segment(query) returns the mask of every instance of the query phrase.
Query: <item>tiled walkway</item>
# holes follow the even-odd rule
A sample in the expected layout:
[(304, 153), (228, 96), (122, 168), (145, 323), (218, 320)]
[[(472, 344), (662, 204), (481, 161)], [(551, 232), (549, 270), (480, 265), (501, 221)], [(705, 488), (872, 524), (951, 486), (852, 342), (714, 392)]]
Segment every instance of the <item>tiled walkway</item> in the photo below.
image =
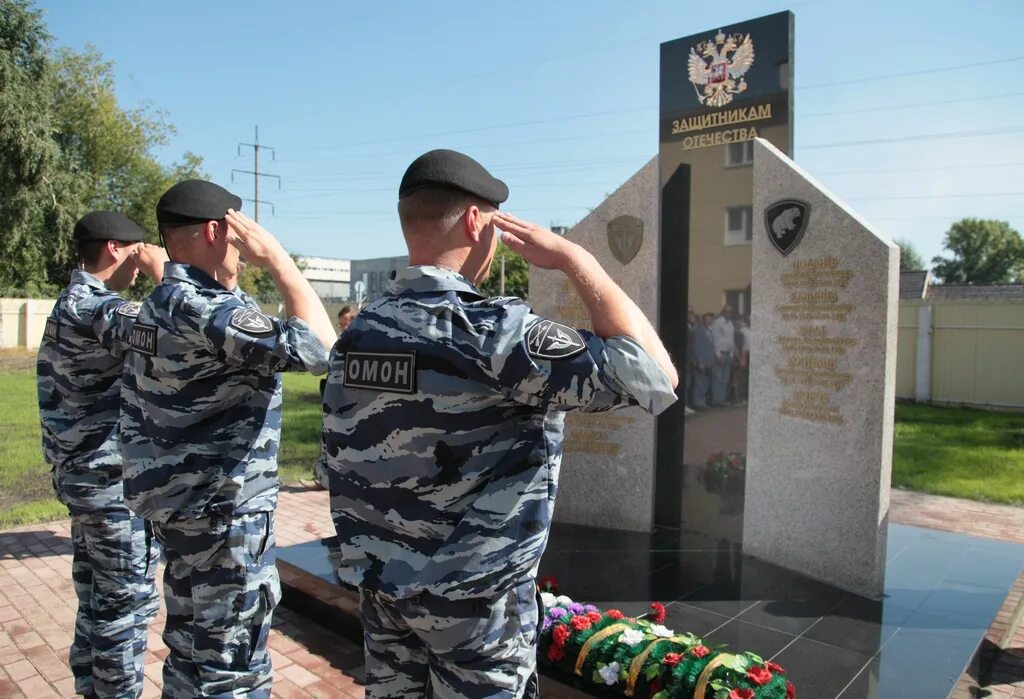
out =
[[(22, 697), (32, 699), (75, 696), (66, 657), (73, 630), (76, 603), (70, 580), (71, 553), (68, 522), (56, 522), (0, 532), (0, 697)], [(278, 608), (270, 641), (276, 673), (274, 696), (286, 698), (360, 698), (361, 650), (345, 639), (284, 608)], [(1024, 508), (995, 506), (894, 490), (890, 521), (1024, 543)], [(325, 492), (297, 487), (282, 493), (277, 519), (278, 545), (283, 546), (314, 540), (333, 534), (327, 511), (327, 497)], [(993, 684), (978, 694), (973, 678), (965, 675), (953, 696), (957, 699), (984, 696), (1003, 699), (1024, 699), (1024, 629), (1018, 629), (1008, 652), (994, 654)], [(150, 630), (150, 651), (144, 697), (159, 697), (162, 661), (167, 651), (159, 636), (164, 622), (162, 613)], [(989, 632), (988, 640), (996, 643), (1004, 631), (1012, 609), (1024, 591), (1024, 577), (1015, 586)], [(545, 697), (564, 699), (570, 694), (546, 689)]]

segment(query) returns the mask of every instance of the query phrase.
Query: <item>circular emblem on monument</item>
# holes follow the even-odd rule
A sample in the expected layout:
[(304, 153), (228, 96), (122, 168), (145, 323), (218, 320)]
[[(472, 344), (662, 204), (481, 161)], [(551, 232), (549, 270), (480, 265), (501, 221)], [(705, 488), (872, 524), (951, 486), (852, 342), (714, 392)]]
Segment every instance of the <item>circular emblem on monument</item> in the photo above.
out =
[(787, 256), (800, 242), (806, 230), (809, 219), (810, 206), (803, 201), (792, 199), (783, 199), (765, 208), (765, 223), (768, 236), (771, 243), (783, 256)]
[(639, 252), (643, 239), (643, 221), (635, 216), (623, 215), (610, 221), (607, 225), (607, 236), (610, 249), (614, 257), (624, 265), (629, 263)]

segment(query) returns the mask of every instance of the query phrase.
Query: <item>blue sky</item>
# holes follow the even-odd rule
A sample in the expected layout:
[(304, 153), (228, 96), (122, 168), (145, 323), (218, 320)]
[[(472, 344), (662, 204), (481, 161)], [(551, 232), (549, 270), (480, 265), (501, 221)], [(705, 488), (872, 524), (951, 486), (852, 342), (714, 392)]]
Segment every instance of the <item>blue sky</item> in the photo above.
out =
[[(282, 178), (262, 181), (260, 198), (274, 202), (274, 214), (261, 206), (261, 221), (294, 253), (356, 258), (404, 253), (394, 208), (399, 180), (410, 160), (430, 148), (454, 148), (470, 154), (511, 185), (508, 210), (546, 225), (573, 225), (657, 152), (658, 43), (787, 8), (796, 14), (795, 160), (883, 233), (912, 242), (927, 260), (940, 253), (943, 234), (953, 220), (966, 216), (1004, 219), (1024, 234), (1024, 50), (1018, 42), (1024, 28), (1024, 3), (1019, 0), (735, 0), (731, 3), (649, 2), (293, 2), (240, 0), (153, 2), (47, 0), (39, 3), (58, 45), (79, 48), (91, 42), (116, 64), (119, 99), (126, 108), (146, 101), (165, 111), (178, 132), (156, 155), (170, 163), (187, 150), (201, 155), (210, 178), (249, 198), (253, 179), (230, 171), (253, 168), (250, 149), (237, 156), (238, 142), (251, 142), (258, 123), (261, 143), (275, 148), (276, 161), (264, 150), (261, 168)], [(907, 73), (919, 75), (878, 80), (864, 79)]]

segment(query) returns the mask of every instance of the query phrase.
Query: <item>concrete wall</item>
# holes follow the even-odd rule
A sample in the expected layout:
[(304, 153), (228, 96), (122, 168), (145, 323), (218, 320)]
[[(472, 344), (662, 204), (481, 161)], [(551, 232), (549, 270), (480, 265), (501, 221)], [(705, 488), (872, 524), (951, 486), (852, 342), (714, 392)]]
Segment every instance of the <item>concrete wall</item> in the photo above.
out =
[(9, 348), (37, 348), (41, 340), (46, 319), (49, 315), (56, 299), (22, 299), (0, 298), (0, 349)]

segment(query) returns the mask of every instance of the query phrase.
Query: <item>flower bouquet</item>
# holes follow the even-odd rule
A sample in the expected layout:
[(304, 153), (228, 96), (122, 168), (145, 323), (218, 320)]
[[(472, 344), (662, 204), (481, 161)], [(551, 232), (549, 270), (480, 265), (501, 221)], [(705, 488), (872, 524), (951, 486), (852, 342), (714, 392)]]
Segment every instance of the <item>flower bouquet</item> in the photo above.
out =
[(688, 633), (678, 633), (663, 626), (665, 607), (658, 603), (651, 604), (652, 612), (640, 618), (628, 618), (621, 611), (610, 609), (602, 612), (592, 605), (585, 605), (547, 591), (541, 591), (544, 606), (538, 652), (539, 662), (582, 678), (585, 682), (620, 696), (661, 699), (793, 699), (795, 692), (782, 667), (748, 652), (733, 653), (705, 645), (702, 639)]
[(746, 455), (738, 452), (717, 452), (710, 455), (702, 468), (701, 477), (707, 492), (719, 494), (742, 492), (744, 483), (746, 464)]

